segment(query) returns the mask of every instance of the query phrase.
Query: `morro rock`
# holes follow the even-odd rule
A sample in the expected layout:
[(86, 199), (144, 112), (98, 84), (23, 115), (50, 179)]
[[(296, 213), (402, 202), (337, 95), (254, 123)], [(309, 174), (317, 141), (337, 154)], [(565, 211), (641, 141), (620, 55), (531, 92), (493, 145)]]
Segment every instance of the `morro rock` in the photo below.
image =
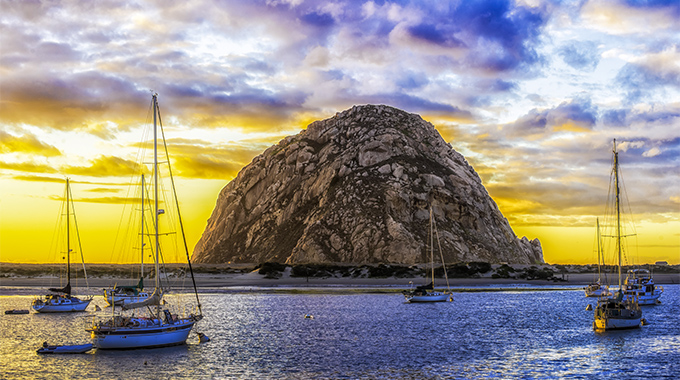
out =
[(476, 172), (441, 136), (432, 125), (416, 115), (383, 105), (366, 105), (354, 107), (325, 120), (314, 122), (297, 135), (287, 137), (255, 158), (221, 192), (203, 235), (194, 250), (193, 259), (201, 263), (247, 262), (260, 263), (269, 261), (285, 263), (376, 263), (413, 264), (428, 262), (429, 208), (431, 204), (446, 264), (461, 261), (478, 261), (532, 264), (544, 262), (539, 240), (518, 239), (495, 203), (488, 194)]

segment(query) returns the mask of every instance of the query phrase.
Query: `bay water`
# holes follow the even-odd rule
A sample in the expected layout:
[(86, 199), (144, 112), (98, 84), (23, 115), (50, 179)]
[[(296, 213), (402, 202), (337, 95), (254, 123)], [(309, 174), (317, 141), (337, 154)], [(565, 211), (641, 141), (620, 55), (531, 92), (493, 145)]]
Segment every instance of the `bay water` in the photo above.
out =
[[(93, 351), (75, 355), (38, 355), (36, 351), (44, 341), (54, 344), (90, 344), (89, 334), (85, 330), (95, 318), (104, 318), (112, 312), (98, 295), (85, 313), (5, 315), (7, 309), (29, 309), (33, 296), (7, 295), (0, 297), (0, 377), (7, 379), (75, 378), (82, 379), (358, 379), (449, 379), (509, 378), (544, 379), (567, 378), (680, 378), (680, 285), (666, 285), (661, 305), (643, 307), (643, 317), (650, 323), (639, 329), (598, 333), (592, 330), (593, 313), (585, 308), (596, 301), (573, 287), (545, 289), (531, 286), (502, 291), (455, 292), (453, 302), (430, 304), (407, 304), (399, 293), (334, 292), (310, 294), (303, 292), (219, 292), (200, 294), (205, 318), (197, 324), (185, 346), (125, 351)], [(200, 344), (196, 332), (202, 332), (210, 338), (210, 342)], [(23, 289), (19, 294), (40, 294), (41, 289)], [(95, 304), (103, 308), (94, 312)]]

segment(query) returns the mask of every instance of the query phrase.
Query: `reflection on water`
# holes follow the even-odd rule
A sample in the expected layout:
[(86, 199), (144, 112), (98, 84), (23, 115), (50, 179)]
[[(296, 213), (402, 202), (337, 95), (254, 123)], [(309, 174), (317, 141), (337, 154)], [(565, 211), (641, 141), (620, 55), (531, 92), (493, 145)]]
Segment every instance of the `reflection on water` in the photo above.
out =
[[(80, 355), (38, 355), (34, 352), (44, 340), (54, 344), (79, 344), (89, 342), (87, 328), (95, 317), (106, 317), (111, 311), (100, 297), (94, 300), (103, 310), (69, 314), (4, 315), (4, 310), (29, 307), (32, 296), (0, 296), (0, 354), (3, 360), (2, 376), (9, 378), (246, 378), (468, 378), (491, 377), (510, 378), (621, 377), (678, 377), (677, 358), (680, 351), (680, 285), (666, 286), (662, 306), (643, 307), (643, 312), (650, 325), (637, 330), (597, 333), (592, 330), (593, 312), (584, 308), (594, 300), (584, 298), (581, 290), (545, 291), (456, 293), (454, 302), (434, 304), (405, 304), (400, 294), (310, 295), (288, 294), (206, 294), (201, 297), (205, 318), (195, 329), (211, 337), (210, 343), (200, 344), (193, 332), (186, 346), (134, 351), (94, 351)], [(314, 318), (303, 318), (310, 313)]]

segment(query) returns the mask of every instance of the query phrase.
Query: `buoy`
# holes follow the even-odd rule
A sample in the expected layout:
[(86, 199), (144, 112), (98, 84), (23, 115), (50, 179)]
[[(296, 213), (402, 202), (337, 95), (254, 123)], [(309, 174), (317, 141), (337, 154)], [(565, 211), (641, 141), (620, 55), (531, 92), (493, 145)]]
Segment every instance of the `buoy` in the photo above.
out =
[(95, 305), (95, 311), (101, 311), (101, 308), (97, 305)]
[(303, 317), (306, 319), (314, 319), (314, 316), (310, 314), (307, 314)]
[(644, 318), (641, 319), (641, 324), (644, 326), (649, 324), (647, 320)]
[(205, 343), (210, 341), (210, 338), (208, 337), (204, 334), (200, 332), (197, 332), (197, 334), (199, 338), (199, 343)]
[(593, 310), (592, 304), (588, 304), (586, 307), (586, 310), (589, 311)]

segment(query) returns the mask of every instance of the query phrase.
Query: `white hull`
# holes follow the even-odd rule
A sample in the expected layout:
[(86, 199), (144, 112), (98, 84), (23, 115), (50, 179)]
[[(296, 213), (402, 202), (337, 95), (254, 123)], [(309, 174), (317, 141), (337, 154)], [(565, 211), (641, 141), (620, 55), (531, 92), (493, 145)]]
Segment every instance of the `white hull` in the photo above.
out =
[(637, 299), (639, 305), (652, 305), (661, 304), (658, 300), (664, 291), (662, 286), (655, 285), (653, 280), (649, 271), (645, 269), (634, 269), (629, 271), (625, 281), (624, 290), (624, 297), (628, 300)]
[(635, 299), (637, 299), (639, 305), (652, 305), (661, 304), (658, 300), (662, 293), (662, 291), (660, 292), (656, 291), (652, 293), (647, 293), (641, 292), (637, 293), (637, 297), (634, 293), (626, 291), (624, 294), (625, 300), (632, 301)]
[(103, 328), (99, 329), (95, 328), (90, 330), (94, 346), (99, 349), (127, 349), (150, 348), (172, 346), (185, 344), (189, 334), (195, 322), (194, 320), (183, 320), (174, 324), (168, 324), (156, 325), (149, 327), (121, 327), (110, 329)]
[(609, 297), (613, 294), (609, 291), (608, 286), (604, 285), (594, 284), (592, 284), (585, 288), (585, 296), (588, 297), (602, 297), (604, 296)]
[(37, 302), (41, 300), (34, 301), (32, 307), (36, 312), (43, 313), (77, 312), (83, 312), (91, 302), (91, 299), (83, 300), (75, 298), (62, 298), (57, 300), (49, 300), (46, 302)]
[(105, 291), (105, 296), (106, 302), (110, 305), (120, 306), (143, 301), (149, 297), (149, 295), (145, 293), (141, 293), (141, 294), (137, 296), (119, 295), (112, 296), (108, 291)]
[(411, 303), (420, 303), (441, 302), (446, 302), (451, 300), (450, 294), (442, 293), (428, 293), (427, 295), (405, 296), (407, 301)]

